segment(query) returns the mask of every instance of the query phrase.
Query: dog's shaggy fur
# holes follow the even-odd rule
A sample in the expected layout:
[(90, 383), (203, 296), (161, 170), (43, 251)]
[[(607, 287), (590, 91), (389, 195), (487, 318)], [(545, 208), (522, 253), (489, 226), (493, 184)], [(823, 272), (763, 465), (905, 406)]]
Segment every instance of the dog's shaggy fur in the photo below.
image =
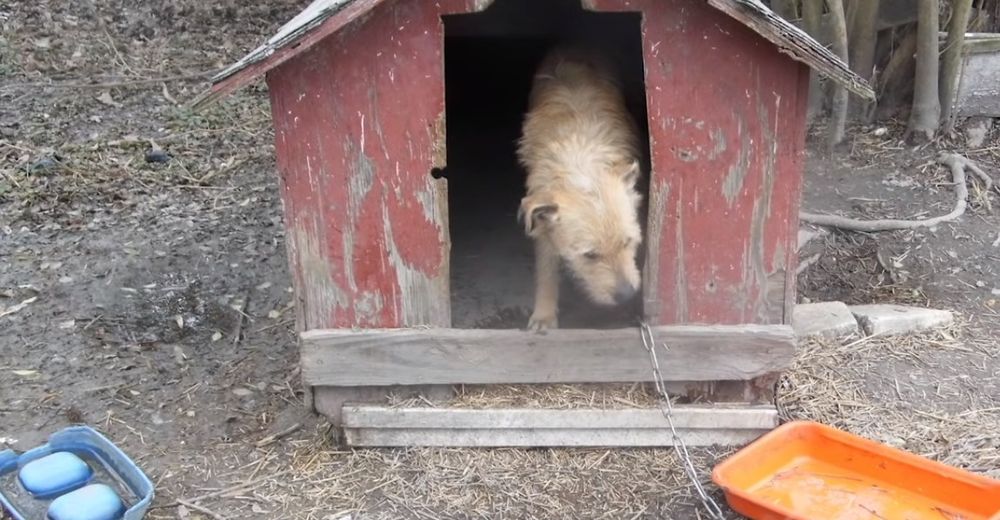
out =
[(639, 172), (639, 140), (636, 125), (626, 108), (620, 84), (608, 63), (595, 53), (582, 50), (561, 48), (553, 51), (543, 60), (536, 74), (518, 148), (518, 158), (527, 171), (526, 196), (522, 199), (519, 214), (528, 235), (534, 239), (536, 254), (535, 276), (536, 288), (534, 309), (528, 327), (534, 331), (557, 327), (560, 259), (593, 302), (604, 305), (622, 304), (638, 292), (640, 280), (636, 254), (642, 238), (638, 214), (641, 197), (636, 188)]

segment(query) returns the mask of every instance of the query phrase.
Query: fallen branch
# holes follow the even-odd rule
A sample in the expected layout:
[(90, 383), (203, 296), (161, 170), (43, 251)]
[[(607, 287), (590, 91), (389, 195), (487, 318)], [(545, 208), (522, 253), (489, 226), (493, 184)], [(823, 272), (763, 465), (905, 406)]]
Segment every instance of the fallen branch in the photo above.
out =
[(953, 153), (941, 153), (937, 159), (938, 163), (948, 166), (951, 170), (955, 186), (956, 200), (955, 207), (950, 213), (932, 218), (915, 220), (882, 219), (870, 220), (861, 220), (833, 215), (826, 215), (800, 212), (800, 220), (813, 224), (832, 227), (854, 231), (871, 232), (906, 229), (913, 229), (921, 227), (931, 227), (941, 223), (955, 220), (965, 212), (967, 207), (968, 189), (966, 185), (966, 168), (985, 183), (987, 190), (992, 189), (993, 183), (990, 177), (971, 160), (961, 155)]
[(809, 267), (818, 261), (821, 257), (821, 253), (816, 253), (800, 262), (796, 270), (796, 276), (800, 275)]
[(296, 423), (282, 431), (268, 436), (256, 442), (255, 447), (262, 448), (274, 443), (298, 431), (302, 427), (301, 423)]
[(154, 505), (149, 508), (150, 510), (176, 507), (179, 505), (186, 505), (200, 502), (205, 500), (222, 496), (235, 492), (241, 492), (249, 490), (288, 474), (293, 470), (285, 470), (266, 476), (240, 483), (212, 492), (195, 497), (189, 498), (178, 498), (170, 503), (159, 505)]
[(202, 513), (208, 516), (217, 520), (225, 520), (227, 518), (205, 507), (186, 501), (182, 499), (178, 499), (177, 501), (179, 505), (189, 508)]

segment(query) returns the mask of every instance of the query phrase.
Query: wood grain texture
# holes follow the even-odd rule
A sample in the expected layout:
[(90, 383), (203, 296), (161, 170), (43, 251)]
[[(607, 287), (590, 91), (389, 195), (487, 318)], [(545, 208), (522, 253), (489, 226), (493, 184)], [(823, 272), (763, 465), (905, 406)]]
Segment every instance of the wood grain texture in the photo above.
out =
[(808, 98), (808, 69), (780, 52), (777, 47), (738, 21), (722, 16), (705, 2), (693, 0), (639, 0), (625, 4), (611, 0), (593, 0), (599, 10), (641, 10), (652, 167), (649, 192), (647, 259), (644, 284), (646, 318), (657, 324), (709, 323), (724, 324), (757, 323), (788, 323), (794, 300), (797, 220), (805, 146), (805, 120)]
[[(653, 379), (648, 355), (642, 345), (638, 329), (598, 330), (555, 330), (543, 335), (515, 330), (402, 329), (376, 330), (325, 330), (307, 331), (301, 335), (301, 358), (304, 381), (310, 385), (352, 386), (438, 384), (589, 383), (649, 381)], [(795, 342), (791, 327), (782, 325), (770, 326), (743, 325), (739, 326), (666, 326), (653, 328), (657, 341), (667, 345), (669, 350), (657, 352), (664, 380), (671, 381), (745, 380), (788, 368), (794, 356)]]
[[(611, 410), (589, 409), (567, 410), (537, 409), (486, 409), (398, 408), (347, 405), (343, 407), (344, 433), (348, 445), (362, 447), (436, 446), (469, 447), (583, 447), (672, 446), (674, 439), (666, 420), (659, 409), (631, 409)], [(740, 445), (750, 442), (778, 425), (778, 417), (774, 407), (675, 406), (672, 416), (678, 435), (688, 446), (723, 445)]]
[[(455, 0), (438, 3), (359, 0), (346, 6), (301, 39), (297, 47), (284, 47), (269, 58), (230, 76), (220, 87), (229, 88), (265, 68), (275, 67), (267, 76), (275, 129), (276, 155), (285, 220), (287, 252), (296, 296), (297, 328), (450, 326), (449, 239), (446, 181), (432, 179), (431, 170), (443, 165), (445, 155), (442, 11), (473, 9), (475, 3)], [(346, 388), (325, 391), (320, 403), (307, 391), (308, 405), (320, 407), (369, 394)], [(423, 392), (442, 393), (441, 389), (423, 388)]]
[(441, 163), (444, 138), (441, 122), (444, 109), (442, 30), (437, 10), (430, 4), (415, 2), (391, 2), (371, 10), (364, 24), (351, 31), (336, 33), (275, 70), (269, 80), (276, 131), (276, 148), (286, 220), (288, 251), (304, 329), (342, 327), (450, 326), (450, 306), (448, 261), (450, 246), (447, 223), (447, 194), (445, 181), (433, 179), (429, 172)]
[(956, 116), (965, 117), (1000, 117), (1000, 81), (996, 80), (1000, 77), (1000, 36), (993, 34), (969, 34), (963, 52), (964, 58), (961, 68), (953, 111)]

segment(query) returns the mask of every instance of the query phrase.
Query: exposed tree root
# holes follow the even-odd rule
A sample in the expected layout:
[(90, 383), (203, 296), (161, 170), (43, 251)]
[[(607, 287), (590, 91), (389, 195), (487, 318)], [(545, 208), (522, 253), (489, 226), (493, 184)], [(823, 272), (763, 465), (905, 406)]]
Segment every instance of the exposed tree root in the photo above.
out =
[(938, 163), (948, 166), (951, 170), (955, 187), (956, 202), (953, 210), (947, 214), (927, 219), (909, 220), (888, 219), (860, 220), (833, 215), (826, 215), (800, 212), (800, 220), (804, 222), (854, 231), (871, 232), (931, 227), (944, 222), (953, 221), (965, 213), (967, 207), (968, 189), (966, 185), (966, 170), (970, 171), (984, 183), (988, 192), (993, 186), (992, 179), (977, 165), (971, 160), (961, 155), (954, 153), (941, 153), (937, 158)]

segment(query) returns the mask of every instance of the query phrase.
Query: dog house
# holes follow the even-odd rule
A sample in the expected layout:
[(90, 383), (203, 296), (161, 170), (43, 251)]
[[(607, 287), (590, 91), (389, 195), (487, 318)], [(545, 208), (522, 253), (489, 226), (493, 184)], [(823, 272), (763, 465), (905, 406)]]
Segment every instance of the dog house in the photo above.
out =
[[(289, 259), (294, 281), (303, 378), (310, 406), (350, 429), (373, 431), (381, 425), (399, 430), (443, 421), (369, 406), (391, 388), (436, 392), (453, 384), (649, 382), (654, 376), (635, 321), (641, 317), (668, 348), (658, 358), (670, 390), (694, 401), (769, 403), (777, 374), (791, 362), (795, 343), (789, 324), (795, 292), (796, 244), (810, 66), (862, 96), (872, 97), (871, 89), (826, 49), (752, 0), (316, 0), (266, 43), (216, 76), (198, 105), (209, 103), (263, 76), (269, 87)], [(648, 142), (642, 296), (634, 307), (611, 312), (585, 306), (571, 292), (565, 296), (559, 329), (542, 335), (525, 331), (532, 290), (531, 245), (515, 218), (526, 175), (514, 161), (514, 149), (534, 70), (546, 47), (561, 40), (582, 40), (610, 51), (622, 66), (627, 97)], [(449, 422), (481, 430), (497, 418), (482, 416)], [(535, 419), (519, 416), (500, 420), (536, 432)], [(423, 443), (461, 443), (454, 433)], [(619, 429), (643, 416), (611, 420)], [(536, 442), (525, 436), (497, 443)], [(763, 422), (775, 420), (772, 406)]]

